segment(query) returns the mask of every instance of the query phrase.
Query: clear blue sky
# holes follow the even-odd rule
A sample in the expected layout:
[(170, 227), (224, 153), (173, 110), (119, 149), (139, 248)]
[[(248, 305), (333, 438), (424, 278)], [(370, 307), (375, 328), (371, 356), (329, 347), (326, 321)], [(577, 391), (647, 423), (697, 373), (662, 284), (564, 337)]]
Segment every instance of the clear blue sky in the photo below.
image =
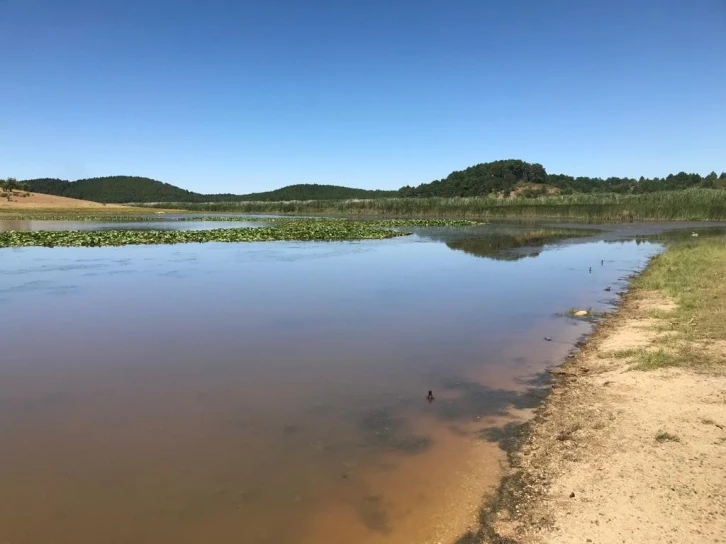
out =
[(505, 158), (518, 158), (543, 164), (549, 172), (599, 176), (660, 176), (683, 170), (704, 173), (726, 169), (726, 0), (453, 0), (304, 0), (0, 0), (0, 176), (78, 178), (119, 174), (148, 176), (198, 191), (243, 193), (303, 182), (331, 183), (370, 188), (391, 188), (431, 181), (472, 164)]

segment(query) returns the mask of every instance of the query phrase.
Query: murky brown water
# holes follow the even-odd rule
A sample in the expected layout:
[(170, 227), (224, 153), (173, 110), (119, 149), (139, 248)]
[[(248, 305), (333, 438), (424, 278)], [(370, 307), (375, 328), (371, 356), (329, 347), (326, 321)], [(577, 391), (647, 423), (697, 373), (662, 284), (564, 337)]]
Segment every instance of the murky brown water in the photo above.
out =
[[(504, 455), (498, 444), (508, 425), (519, 423), (535, 402), (540, 372), (561, 360), (588, 326), (553, 315), (572, 306), (607, 307), (624, 276), (641, 266), (658, 248), (650, 243), (584, 243), (502, 257), (491, 244), (481, 243), (491, 227), (466, 232), (435, 229), (407, 238), (372, 242), (231, 244), (113, 248), (0, 250), (0, 310), (2, 317), (0, 375), (0, 543), (155, 543), (394, 544), (451, 541), (474, 521), (483, 494), (495, 484)], [(437, 397), (430, 404), (424, 397), (431, 388)]]

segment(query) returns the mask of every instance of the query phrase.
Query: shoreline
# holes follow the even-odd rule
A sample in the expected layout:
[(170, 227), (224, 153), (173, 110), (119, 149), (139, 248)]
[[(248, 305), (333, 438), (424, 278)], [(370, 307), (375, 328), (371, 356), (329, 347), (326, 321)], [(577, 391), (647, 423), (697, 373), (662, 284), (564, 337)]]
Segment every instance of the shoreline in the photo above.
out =
[[(709, 321), (725, 289), (713, 274), (725, 275), (726, 245), (722, 239), (671, 246), (633, 278), (617, 309), (598, 323), (582, 345), (554, 370), (551, 388), (535, 415), (501, 446), (510, 460), (496, 491), (479, 510), (479, 526), (460, 537), (455, 544), (514, 544), (594, 542), (716, 542), (726, 538), (726, 371), (726, 337), (721, 326)], [(706, 298), (704, 288), (711, 281), (718, 283)], [(706, 330), (700, 333), (694, 323)]]

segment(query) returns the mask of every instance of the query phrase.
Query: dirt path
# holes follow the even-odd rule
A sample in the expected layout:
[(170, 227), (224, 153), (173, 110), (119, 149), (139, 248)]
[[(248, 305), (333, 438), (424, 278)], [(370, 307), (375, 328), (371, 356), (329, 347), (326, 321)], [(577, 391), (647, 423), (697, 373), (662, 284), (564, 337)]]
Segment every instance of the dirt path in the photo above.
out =
[[(708, 370), (678, 367), (643, 371), (632, 369), (658, 357), (660, 346), (667, 342), (667, 318), (653, 316), (667, 316), (673, 306), (659, 294), (642, 291), (624, 303), (618, 315), (602, 326), (581, 352), (564, 365), (550, 396), (531, 426), (525, 442), (512, 456), (513, 468), (489, 522), (491, 541), (514, 543), (691, 543), (726, 542), (726, 374), (715, 365)], [(726, 353), (721, 342), (702, 347), (714, 358), (723, 359)]]

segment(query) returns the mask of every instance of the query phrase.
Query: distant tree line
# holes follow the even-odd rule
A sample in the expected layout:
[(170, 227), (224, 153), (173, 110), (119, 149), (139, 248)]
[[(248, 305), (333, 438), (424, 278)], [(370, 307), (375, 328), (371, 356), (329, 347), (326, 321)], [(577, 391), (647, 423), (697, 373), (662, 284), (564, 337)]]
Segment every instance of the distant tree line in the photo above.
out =
[(224, 194), (203, 194), (182, 189), (173, 185), (148, 178), (131, 176), (115, 176), (84, 179), (72, 182), (60, 179), (44, 178), (25, 181), (32, 191), (66, 197), (108, 203), (190, 202), (217, 202), (303, 200), (366, 199), (398, 196), (398, 191), (365, 190), (329, 185), (307, 184), (291, 185), (274, 191), (244, 195)]
[(0, 179), (0, 190), (5, 192), (20, 191), (28, 191), (29, 187), (27, 183), (23, 183), (19, 182), (14, 178), (7, 178), (5, 179)]
[(403, 197), (456, 197), (483, 196), (502, 192), (507, 193), (521, 186), (526, 186), (530, 194), (525, 193), (521, 196), (537, 196), (537, 186), (555, 189), (558, 194), (586, 193), (638, 193), (684, 189), (693, 187), (710, 188), (726, 188), (726, 173), (717, 174), (713, 172), (706, 176), (682, 172), (662, 178), (624, 178), (610, 177), (606, 179), (587, 177), (575, 177), (562, 174), (548, 174), (542, 165), (529, 163), (519, 160), (501, 160), (475, 165), (460, 171), (452, 172), (447, 178), (413, 187), (407, 186), (400, 189), (399, 194)]
[(84, 179), (72, 182), (64, 180), (50, 178), (32, 179), (25, 182), (29, 187), (31, 191), (66, 197), (106, 203), (151, 202), (192, 202), (202, 195), (182, 189), (173, 185), (148, 178), (132, 176), (112, 176)]
[(276, 201), (299, 200), (329, 200), (352, 199), (364, 199), (387, 198), (399, 196), (398, 191), (394, 190), (389, 191), (383, 190), (372, 190), (358, 189), (332, 185), (306, 184), (297, 184), (284, 187), (273, 191), (243, 195), (238, 199), (241, 201)]
[(562, 174), (548, 174), (542, 165), (518, 160), (501, 160), (480, 164), (452, 173), (445, 178), (413, 187), (407, 186), (395, 191), (357, 189), (334, 185), (304, 184), (291, 185), (272, 191), (242, 195), (228, 194), (205, 194), (189, 191), (170, 184), (144, 177), (128, 176), (99, 177), (72, 181), (48, 178), (27, 180), (23, 183), (29, 191), (106, 203), (195, 202), (222, 202), (367, 199), (399, 197), (464, 197), (494, 195), (509, 196), (513, 191), (520, 196), (532, 197), (544, 194), (603, 193), (625, 193), (634, 194), (661, 191), (681, 190), (693, 187), (708, 188), (726, 188), (726, 173), (717, 174), (713, 172), (706, 176), (682, 172), (662, 178), (609, 178), (575, 177)]

